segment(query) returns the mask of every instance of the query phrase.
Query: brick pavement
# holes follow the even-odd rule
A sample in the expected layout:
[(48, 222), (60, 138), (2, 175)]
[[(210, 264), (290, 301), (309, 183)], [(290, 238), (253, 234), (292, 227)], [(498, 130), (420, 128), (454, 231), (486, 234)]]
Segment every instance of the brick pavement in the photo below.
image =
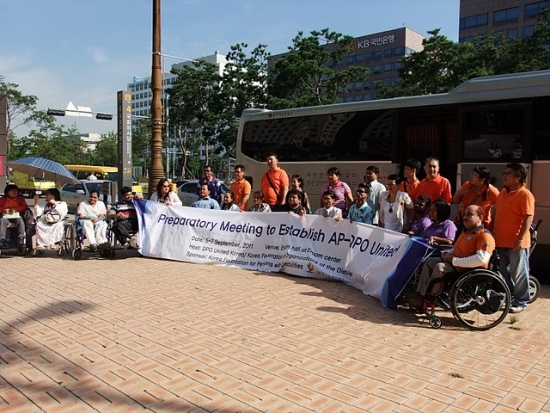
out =
[(460, 327), (449, 313), (440, 312), (445, 326), (433, 331), (424, 320), (406, 311), (384, 310), (379, 302), (344, 284), (218, 267), (140, 258), (136, 252), (126, 251), (110, 262), (85, 254), (81, 262), (58, 258), (48, 251), (42, 258), (0, 256), (0, 412), (234, 412), (502, 412), (550, 412), (550, 288), (545, 286), (542, 298), (516, 317), (520, 321), (513, 325), (508, 320), (489, 332), (471, 332)]

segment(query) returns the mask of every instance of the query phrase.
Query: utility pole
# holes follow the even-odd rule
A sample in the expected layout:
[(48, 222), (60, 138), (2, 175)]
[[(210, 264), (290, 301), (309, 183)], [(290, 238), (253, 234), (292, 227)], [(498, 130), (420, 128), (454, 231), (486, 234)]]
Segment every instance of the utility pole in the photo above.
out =
[(161, 46), (161, 0), (153, 0), (153, 20), (152, 69), (151, 83), (152, 95), (151, 115), (152, 119), (151, 158), (151, 164), (149, 170), (149, 187), (148, 192), (150, 196), (156, 190), (156, 186), (159, 180), (164, 177), (164, 169), (162, 163), (162, 129), (163, 125), (162, 118), (162, 102), (161, 98), (162, 90)]

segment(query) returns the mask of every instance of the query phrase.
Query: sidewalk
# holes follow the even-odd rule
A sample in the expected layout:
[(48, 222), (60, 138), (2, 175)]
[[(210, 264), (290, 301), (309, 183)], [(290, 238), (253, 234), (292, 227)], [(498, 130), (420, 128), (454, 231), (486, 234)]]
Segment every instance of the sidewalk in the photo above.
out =
[(438, 330), (431, 329), (426, 320), (406, 311), (385, 310), (377, 300), (340, 283), (234, 269), (141, 258), (135, 251), (121, 251), (112, 262), (85, 253), (81, 261), (61, 259), (48, 251), (42, 258), (0, 256), (0, 412), (224, 412), (427, 412), (550, 412), (550, 287), (543, 287), (542, 296), (524, 312), (515, 316), (519, 321), (512, 325), (509, 319), (488, 332), (472, 332), (460, 327), (449, 312), (440, 312), (444, 326)]

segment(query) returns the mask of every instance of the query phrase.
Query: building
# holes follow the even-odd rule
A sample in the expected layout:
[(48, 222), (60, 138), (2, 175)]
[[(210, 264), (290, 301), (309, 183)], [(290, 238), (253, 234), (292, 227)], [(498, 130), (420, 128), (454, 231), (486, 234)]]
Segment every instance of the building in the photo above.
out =
[(87, 150), (92, 151), (95, 149), (97, 144), (101, 139), (103, 135), (96, 133), (87, 133), (83, 134), (78, 135), (81, 140), (86, 144)]
[[(127, 84), (127, 90), (132, 92), (132, 115), (137, 118), (140, 116), (149, 117), (151, 113), (152, 92), (151, 87), (151, 76), (146, 77), (134, 77), (132, 82)], [(217, 65), (221, 76), (228, 61), (225, 56), (216, 51), (213, 55), (205, 56), (191, 60), (189, 60), (171, 65), (171, 69), (180, 69), (186, 66), (192, 66), (193, 61), (202, 60)], [(177, 76), (170, 73), (163, 73), (163, 89), (161, 99), (164, 101), (167, 96), (165, 92), (175, 81)]]
[[(395, 83), (399, 76), (398, 70), (402, 67), (400, 61), (403, 57), (422, 50), (424, 37), (418, 33), (406, 27), (361, 36), (354, 39), (354, 52), (342, 57), (333, 67), (334, 71), (342, 70), (350, 66), (356, 66), (369, 67), (370, 77), (365, 81), (348, 84), (346, 89), (339, 96), (339, 103), (347, 102), (371, 100), (376, 97), (376, 87), (378, 82), (389, 85)], [(287, 53), (285, 53), (272, 56), (272, 63)]]
[(544, 1), (522, 0), (460, 0), (459, 42), (461, 43), (473, 40), (477, 36), (486, 35), (492, 33), (496, 34), (501, 33), (504, 37), (508, 37), (520, 39), (527, 38), (533, 35), (538, 15), (548, 4)]

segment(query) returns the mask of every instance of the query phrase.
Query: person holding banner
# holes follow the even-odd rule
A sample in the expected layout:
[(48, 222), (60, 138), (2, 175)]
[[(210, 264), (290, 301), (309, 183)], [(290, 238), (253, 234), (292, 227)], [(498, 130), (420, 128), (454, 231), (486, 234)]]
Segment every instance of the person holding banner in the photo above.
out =
[(157, 184), (156, 192), (152, 194), (150, 200), (154, 202), (162, 203), (168, 206), (175, 205), (182, 206), (182, 203), (178, 196), (171, 190), (171, 185), (169, 179), (161, 178)]
[(339, 222), (342, 218), (342, 210), (335, 205), (337, 198), (336, 194), (332, 190), (328, 190), (323, 193), (322, 197), (323, 207), (316, 210), (315, 215), (319, 215), (328, 218), (332, 218)]
[(398, 232), (402, 232), (407, 219), (407, 215), (404, 209), (413, 209), (413, 204), (408, 194), (398, 190), (400, 178), (398, 174), (392, 174), (388, 176), (386, 185), (387, 190), (380, 195), (379, 220), (379, 226)]
[(232, 191), (227, 191), (223, 196), (223, 201), (224, 201), (220, 209), (223, 210), (238, 212), (242, 212), (239, 206), (235, 203), (234, 202), (234, 195)]
[(132, 234), (135, 234), (138, 230), (138, 220), (136, 211), (133, 200), (132, 188), (126, 186), (120, 189), (120, 194), (122, 199), (112, 206), (111, 210), (107, 212), (107, 217), (111, 219), (116, 220), (112, 227), (112, 231), (113, 231), (117, 240), (121, 245), (125, 245), (129, 240)]
[(302, 204), (302, 193), (296, 190), (290, 190), (287, 197), (288, 201), (287, 208), (288, 211), (296, 214), (301, 216), (306, 214), (307, 212), (305, 208)]
[(367, 202), (369, 195), (369, 189), (366, 184), (362, 183), (358, 187), (356, 191), (356, 198), (355, 203), (351, 205), (347, 218), (352, 222), (358, 222), (366, 224), (373, 225), (373, 220), (375, 215), (374, 211), (370, 207)]
[(208, 184), (205, 183), (201, 185), (199, 192), (199, 199), (192, 204), (191, 207), (198, 208), (219, 210), (220, 206), (216, 200), (210, 197), (210, 192)]
[(427, 259), (422, 270), (416, 290), (420, 294), (427, 297), (429, 301), (433, 301), (433, 297), (440, 294), (442, 287), (442, 283), (436, 281), (442, 278), (447, 273), (457, 272), (460, 273), (471, 268), (488, 268), (489, 261), (495, 248), (495, 240), (489, 231), (483, 227), (484, 211), (482, 207), (475, 205), (471, 205), (466, 208), (463, 218), (463, 223), (465, 230), (459, 237), (451, 250), (442, 252), (441, 257), (432, 257)]
[(252, 212), (271, 212), (270, 206), (267, 204), (263, 202), (264, 198), (263, 192), (259, 191), (255, 191), (253, 195), (254, 203), (250, 208), (249, 211)]

